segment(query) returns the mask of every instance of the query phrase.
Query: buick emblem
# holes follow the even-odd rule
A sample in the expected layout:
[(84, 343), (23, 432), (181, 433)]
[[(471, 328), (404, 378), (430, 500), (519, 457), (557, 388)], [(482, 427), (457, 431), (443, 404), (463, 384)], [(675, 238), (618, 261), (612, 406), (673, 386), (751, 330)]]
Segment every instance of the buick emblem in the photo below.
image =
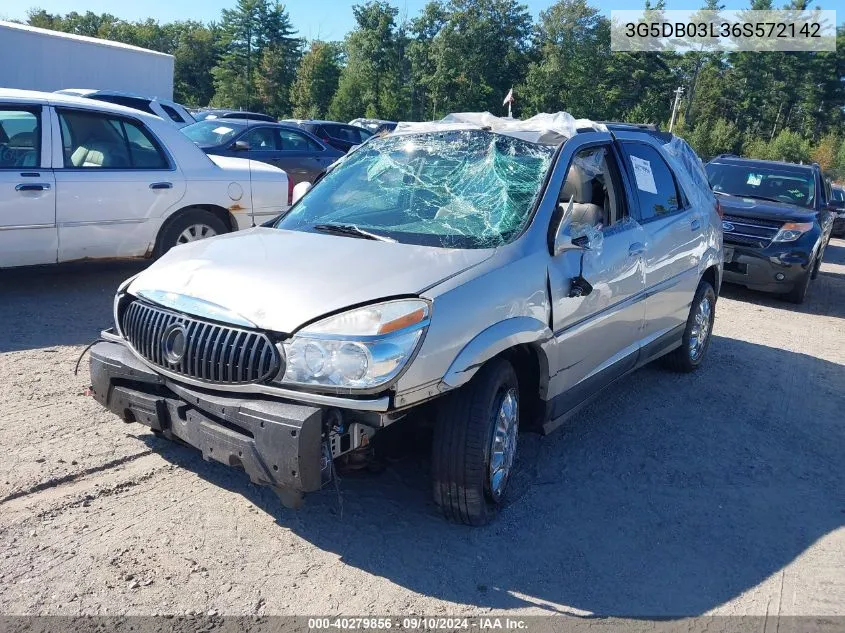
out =
[(731, 232), (734, 231), (735, 227), (734, 226), (731, 222), (723, 221), (722, 224), (723, 231), (727, 232)]
[(166, 328), (162, 334), (161, 341), (162, 353), (167, 362), (173, 365), (178, 364), (183, 358), (185, 354), (187, 345), (187, 329), (180, 323), (173, 323)]

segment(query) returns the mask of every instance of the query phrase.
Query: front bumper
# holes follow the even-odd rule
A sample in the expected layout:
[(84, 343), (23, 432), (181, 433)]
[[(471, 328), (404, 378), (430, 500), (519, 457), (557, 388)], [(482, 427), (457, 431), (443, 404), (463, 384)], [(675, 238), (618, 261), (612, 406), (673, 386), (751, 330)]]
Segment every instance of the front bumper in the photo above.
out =
[(725, 243), (724, 281), (745, 286), (751, 289), (771, 293), (787, 293), (800, 281), (812, 265), (813, 259), (812, 251), (783, 245), (771, 245), (764, 249), (746, 247)]
[(120, 343), (100, 342), (91, 349), (90, 368), (93, 395), (97, 401), (127, 422), (139, 422), (171, 438), (177, 438), (201, 451), (204, 459), (242, 468), (254, 483), (307, 492), (319, 490), (330, 474), (330, 460), (323, 459), (323, 409), (257, 397), (222, 396), (199, 388), (189, 388), (171, 381), (151, 370)]

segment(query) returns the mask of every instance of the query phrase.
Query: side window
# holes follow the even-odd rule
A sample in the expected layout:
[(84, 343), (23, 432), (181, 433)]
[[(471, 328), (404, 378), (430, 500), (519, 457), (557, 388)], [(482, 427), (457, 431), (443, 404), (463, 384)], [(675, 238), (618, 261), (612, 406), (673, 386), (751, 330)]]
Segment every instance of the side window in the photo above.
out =
[(311, 151), (318, 152), (323, 150), (322, 147), (304, 135), (294, 131), (283, 129), (278, 129), (281, 144), (279, 149), (290, 151)]
[(573, 206), (572, 224), (585, 224), (600, 229), (614, 226), (626, 216), (626, 211), (623, 192), (618, 174), (618, 168), (613, 154), (608, 146), (595, 146), (580, 150), (575, 154), (567, 172), (566, 179), (560, 193), (559, 204), (567, 208), (571, 199)]
[(274, 151), (278, 149), (275, 131), (273, 128), (261, 127), (256, 127), (251, 129), (244, 135), (243, 139), (249, 143), (251, 150), (260, 151)]
[(12, 107), (0, 107), (0, 169), (12, 169), (26, 167), (36, 167), (40, 165), (41, 136), (41, 129), (40, 120), (41, 116), (40, 107), (26, 108), (19, 106)]
[(171, 120), (177, 123), (182, 123), (184, 122), (182, 118), (175, 109), (163, 103), (158, 103)]
[(62, 133), (62, 140), (64, 151), (64, 168), (147, 169), (169, 169), (169, 164), (161, 148), (143, 127), (136, 123), (122, 118), (97, 113), (68, 110), (58, 110)]
[(355, 144), (359, 144), (361, 140), (360, 136), (354, 128), (348, 126), (334, 125), (327, 125), (325, 127), (330, 137), (339, 140)]
[(674, 176), (665, 161), (655, 148), (645, 144), (622, 142), (627, 154), (627, 166), (639, 205), (642, 220), (667, 215), (678, 211), (681, 207), (678, 188)]

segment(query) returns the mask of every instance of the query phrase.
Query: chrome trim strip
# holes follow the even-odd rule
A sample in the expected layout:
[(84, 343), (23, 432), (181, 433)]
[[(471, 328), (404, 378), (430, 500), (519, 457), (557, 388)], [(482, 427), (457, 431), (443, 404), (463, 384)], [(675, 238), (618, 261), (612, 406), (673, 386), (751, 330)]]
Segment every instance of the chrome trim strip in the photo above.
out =
[(101, 338), (106, 341), (120, 344), (127, 348), (138, 360), (155, 372), (166, 377), (176, 383), (182, 383), (208, 390), (239, 393), (268, 395), (303, 403), (361, 411), (384, 412), (389, 410), (390, 400), (389, 395), (371, 399), (352, 399), (329, 395), (287, 389), (260, 384), (237, 385), (211, 385), (207, 382), (195, 381), (189, 378), (172, 373), (158, 366), (151, 363), (141, 356), (123, 339), (112, 332), (106, 330), (101, 332)]
[(231, 325), (258, 329), (257, 325), (246, 318), (222, 306), (197, 298), (172, 292), (142, 289), (135, 291), (136, 295), (161, 307), (178, 311), (189, 317), (202, 318)]
[(0, 226), (0, 231), (14, 230), (35, 229), (56, 228), (56, 223), (51, 223), (49, 224), (41, 224), (19, 225), (6, 225)]
[(147, 218), (141, 219), (130, 219), (108, 220), (73, 221), (58, 223), (58, 226), (67, 228), (89, 226), (96, 226), (101, 225), (106, 226), (111, 225), (138, 224), (146, 222)]

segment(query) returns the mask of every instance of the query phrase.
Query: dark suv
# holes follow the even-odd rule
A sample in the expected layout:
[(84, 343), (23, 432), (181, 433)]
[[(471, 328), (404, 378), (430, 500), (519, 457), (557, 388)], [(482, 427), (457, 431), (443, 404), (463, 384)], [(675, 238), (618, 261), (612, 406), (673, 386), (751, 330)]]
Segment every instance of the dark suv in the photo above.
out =
[(724, 280), (761, 291), (779, 294), (796, 303), (803, 303), (811, 280), (817, 277), (825, 249), (830, 237), (834, 215), (829, 182), (825, 181), (818, 165), (803, 165), (781, 162), (747, 159), (729, 155), (720, 155), (707, 164), (706, 169), (711, 186), (718, 197), (723, 214), (724, 254)]
[(831, 186), (832, 202), (836, 209), (836, 215), (833, 226), (832, 235), (845, 238), (845, 187), (838, 185)]

